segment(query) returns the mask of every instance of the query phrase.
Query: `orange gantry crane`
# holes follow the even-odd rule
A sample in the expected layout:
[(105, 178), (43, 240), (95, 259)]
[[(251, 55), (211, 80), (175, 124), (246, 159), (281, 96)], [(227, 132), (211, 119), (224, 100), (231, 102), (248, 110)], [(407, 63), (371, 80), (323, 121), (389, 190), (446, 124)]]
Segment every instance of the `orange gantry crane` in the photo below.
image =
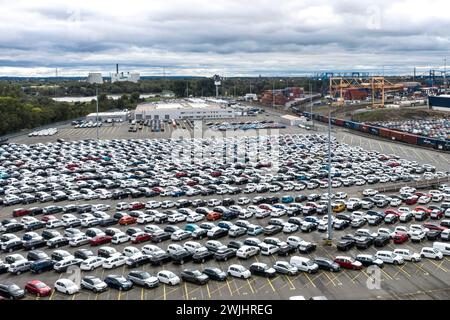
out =
[[(371, 103), (372, 108), (383, 108), (385, 101), (385, 90), (399, 90), (403, 89), (403, 84), (394, 84), (390, 82), (383, 77), (380, 76), (378, 77), (358, 78), (330, 77), (329, 88), (329, 93), (332, 98), (335, 98), (338, 93), (338, 97), (336, 105), (340, 106), (344, 105), (344, 90), (353, 89), (367, 89), (371, 91), (372, 97)], [(381, 100), (376, 100), (376, 92), (381, 92)]]

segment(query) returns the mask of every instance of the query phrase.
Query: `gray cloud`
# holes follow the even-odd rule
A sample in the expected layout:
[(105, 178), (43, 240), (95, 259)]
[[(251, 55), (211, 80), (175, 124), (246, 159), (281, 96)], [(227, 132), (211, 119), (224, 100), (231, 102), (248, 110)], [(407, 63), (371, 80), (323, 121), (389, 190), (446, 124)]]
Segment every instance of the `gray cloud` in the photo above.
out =
[(321, 70), (383, 69), (395, 73), (409, 72), (414, 66), (439, 67), (450, 48), (449, 30), (450, 24), (447, 14), (448, 2), (441, 0), (423, 1), (413, 0), (381, 1), (283, 0), (274, 2), (266, 0), (252, 1), (157, 0), (111, 1), (66, 1), (46, 0), (42, 1), (20, 0), (12, 2), (0, 0), (3, 16), (0, 22), (0, 75), (53, 74), (53, 67), (59, 67), (65, 75), (82, 75), (90, 71), (100, 71), (108, 73), (116, 62), (144, 74), (161, 74), (162, 66), (174, 74), (209, 75), (217, 71), (230, 75), (279, 74), (291, 74)]

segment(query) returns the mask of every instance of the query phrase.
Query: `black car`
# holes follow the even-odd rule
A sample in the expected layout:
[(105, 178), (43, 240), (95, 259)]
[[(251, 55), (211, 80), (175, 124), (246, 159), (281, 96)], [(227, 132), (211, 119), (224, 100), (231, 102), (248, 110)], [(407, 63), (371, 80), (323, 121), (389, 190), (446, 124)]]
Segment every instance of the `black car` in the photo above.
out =
[(41, 221), (34, 221), (27, 225), (25, 230), (28, 231), (32, 231), (43, 228), (46, 226), (45, 222)]
[(79, 249), (74, 252), (74, 257), (80, 259), (85, 260), (89, 258), (94, 256), (94, 253), (91, 251), (87, 249)]
[(282, 231), (283, 227), (278, 225), (269, 225), (263, 228), (265, 233), (263, 234), (268, 235), (273, 235), (278, 233)]
[(199, 240), (204, 238), (208, 236), (207, 235), (208, 230), (204, 229), (196, 229), (194, 233), (192, 235), (192, 239)]
[(358, 255), (355, 259), (355, 260), (360, 262), (364, 267), (368, 267), (373, 265), (377, 266), (381, 268), (385, 265), (384, 264), (382, 261), (371, 255), (367, 255), (365, 254), (363, 255)]
[(18, 239), (19, 240), (13, 240), (8, 242), (7, 244), (3, 245), (3, 248), (2, 248), (4, 252), (13, 252), (13, 251), (21, 249), (23, 247), (23, 243), (22, 241)]
[(218, 228), (213, 231), (212, 230), (212, 234), (208, 235), (208, 239), (210, 239), (214, 240), (222, 238), (227, 236), (228, 234), (228, 230), (224, 228)]
[(149, 262), (151, 265), (156, 266), (160, 266), (172, 260), (169, 254), (165, 252), (158, 252), (160, 253), (155, 253), (151, 255), (150, 254)]
[(338, 219), (343, 220), (349, 222), (353, 221), (352, 220), (352, 218), (348, 215), (340, 213), (336, 215), (335, 218)]
[(204, 285), (205, 284), (209, 281), (209, 277), (205, 274), (198, 270), (183, 270), (180, 275), (182, 280), (188, 282), (200, 285)]
[(137, 255), (135, 256), (129, 257), (126, 262), (126, 263), (129, 268), (133, 268), (144, 265), (149, 263), (150, 259), (150, 256), (146, 255)]
[(230, 198), (227, 198), (222, 200), (222, 205), (225, 206), (230, 206), (235, 204), (235, 200), (234, 200)]
[(118, 289), (116, 290), (122, 291), (126, 291), (131, 290), (133, 286), (132, 282), (121, 275), (108, 275), (105, 279), (105, 283), (111, 288)]
[(301, 203), (302, 202), (307, 201), (308, 197), (307, 199), (307, 196), (303, 195), (298, 195), (300, 196), (295, 197), (294, 201), (297, 203)]
[(8, 272), (8, 265), (2, 262), (0, 262), (0, 274), (2, 274)]
[(263, 263), (254, 263), (249, 267), (249, 271), (254, 275), (263, 276), (263, 277), (272, 278), (276, 276), (276, 272), (275, 269), (271, 268), (265, 264)]
[(170, 257), (174, 264), (178, 264), (181, 265), (188, 261), (192, 260), (192, 258), (193, 254), (187, 251), (181, 251), (170, 255)]
[(115, 225), (119, 222), (116, 219), (112, 218), (104, 218), (106, 219), (101, 219), (99, 225), (103, 227), (111, 226), (114, 225)]
[(164, 228), (164, 232), (172, 233), (180, 229), (178, 228), (180, 227), (174, 226), (169, 225)]
[(112, 193), (112, 199), (116, 200), (123, 199), (128, 197), (128, 194), (122, 190), (117, 190)]
[(34, 216), (39, 215), (43, 213), (43, 209), (38, 207), (32, 207), (34, 208), (30, 208), (29, 211), (31, 216)]
[(243, 243), (244, 242), (233, 240), (229, 242), (227, 246), (228, 248), (232, 248), (237, 250), (238, 249), (244, 245)]
[(192, 259), (194, 263), (203, 263), (208, 260), (212, 259), (215, 255), (214, 253), (208, 250), (198, 250), (193, 254)]
[(32, 261), (36, 261), (49, 258), (47, 254), (43, 251), (39, 250), (36, 250), (28, 252), (27, 256), (27, 260)]
[(369, 220), (368, 224), (372, 226), (376, 226), (381, 224), (383, 221), (384, 220), (383, 217), (377, 216), (375, 216), (374, 220)]
[(80, 213), (88, 213), (92, 211), (92, 205), (88, 204), (82, 204), (77, 207), (77, 212)]
[(388, 236), (380, 235), (374, 239), (374, 246), (377, 247), (383, 247), (390, 243), (390, 238)]
[(43, 239), (34, 239), (29, 241), (25, 241), (23, 244), (23, 249), (26, 250), (33, 250), (37, 248), (41, 248), (45, 246), (46, 246), (46, 240), (42, 238)]
[(429, 230), (426, 234), (426, 236), (428, 240), (433, 241), (438, 240), (440, 237), (440, 235), (442, 231), (438, 230)]
[(5, 298), (13, 300), (20, 299), (24, 298), (25, 294), (24, 290), (23, 290), (17, 285), (11, 282), (3, 282), (5, 283), (0, 283), (0, 296), (4, 297)]
[(154, 233), (152, 236), (151, 241), (154, 243), (159, 243), (163, 241), (169, 240), (171, 238), (171, 234), (168, 232), (163, 231), (163, 232)]
[(280, 256), (287, 256), (295, 252), (296, 252), (297, 247), (287, 244), (289, 245), (284, 245), (280, 246), (278, 252), (276, 253)]
[(55, 263), (56, 262), (52, 260), (47, 258), (48, 259), (44, 259), (32, 262), (30, 265), (30, 271), (33, 273), (35, 273), (39, 274), (45, 271), (52, 271)]
[(319, 269), (329, 271), (336, 272), (340, 271), (340, 267), (339, 264), (336, 263), (330, 259), (322, 257), (318, 257), (316, 258), (315, 258), (314, 262), (318, 265)]
[(361, 237), (356, 240), (355, 244), (358, 249), (367, 249), (373, 244), (374, 240), (373, 238), (369, 237)]
[(45, 240), (49, 240), (58, 236), (60, 236), (60, 233), (58, 231), (52, 230), (43, 230), (43, 233), (42, 231), (41, 235)]
[(337, 244), (337, 249), (341, 251), (347, 251), (354, 247), (355, 243), (355, 241), (349, 240), (339, 240)]
[(220, 281), (225, 281), (227, 278), (227, 273), (217, 268), (212, 267), (208, 267), (203, 270), (203, 273), (207, 275), (211, 280)]
[(4, 226), (5, 230), (4, 232), (7, 233), (11, 233), (23, 230), (24, 229), (24, 225), (22, 223), (12, 222), (14, 223), (10, 223)]
[(133, 227), (131, 227), (127, 229), (125, 233), (130, 236), (134, 235), (134, 234), (142, 232), (143, 231), (139, 228)]
[(227, 261), (227, 260), (236, 256), (236, 249), (229, 248), (225, 248), (223, 249), (219, 249), (219, 250), (215, 252), (214, 257), (216, 261)]

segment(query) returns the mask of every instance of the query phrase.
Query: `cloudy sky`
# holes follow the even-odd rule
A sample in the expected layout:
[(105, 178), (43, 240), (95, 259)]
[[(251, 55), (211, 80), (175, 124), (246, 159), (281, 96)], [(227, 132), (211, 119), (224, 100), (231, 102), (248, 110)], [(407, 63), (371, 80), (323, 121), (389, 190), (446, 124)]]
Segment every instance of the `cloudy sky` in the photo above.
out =
[(164, 66), (168, 75), (200, 75), (209, 76), (217, 72), (227, 76), (254, 75), (298, 75), (320, 71), (346, 71), (355, 70), (389, 74), (410, 74), (415, 66), (420, 74), (431, 68), (444, 68), (444, 58), (450, 58), (450, 34), (449, 1), (443, 0), (341, 0), (214, 0), (133, 0), (123, 1), (65, 0), (61, 1), (45, 0), (0, 0), (2, 16), (0, 20), (0, 76), (52, 76), (57, 68), (62, 76), (85, 76), (90, 71), (107, 75), (115, 69), (115, 63), (120, 63), (122, 71), (137, 71), (144, 75), (162, 75)]

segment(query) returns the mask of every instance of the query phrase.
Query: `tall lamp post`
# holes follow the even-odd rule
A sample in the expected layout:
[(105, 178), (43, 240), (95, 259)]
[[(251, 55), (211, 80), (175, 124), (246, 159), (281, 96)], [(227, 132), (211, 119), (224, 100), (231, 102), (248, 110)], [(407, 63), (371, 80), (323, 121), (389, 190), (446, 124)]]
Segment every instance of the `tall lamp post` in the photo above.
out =
[(99, 110), (99, 106), (98, 87), (96, 87), (96, 123), (96, 132), (97, 140), (99, 140)]
[(331, 105), (330, 107), (328, 117), (328, 211), (328, 216), (327, 238), (325, 241), (325, 245), (331, 246), (332, 244), (332, 221), (331, 194)]

